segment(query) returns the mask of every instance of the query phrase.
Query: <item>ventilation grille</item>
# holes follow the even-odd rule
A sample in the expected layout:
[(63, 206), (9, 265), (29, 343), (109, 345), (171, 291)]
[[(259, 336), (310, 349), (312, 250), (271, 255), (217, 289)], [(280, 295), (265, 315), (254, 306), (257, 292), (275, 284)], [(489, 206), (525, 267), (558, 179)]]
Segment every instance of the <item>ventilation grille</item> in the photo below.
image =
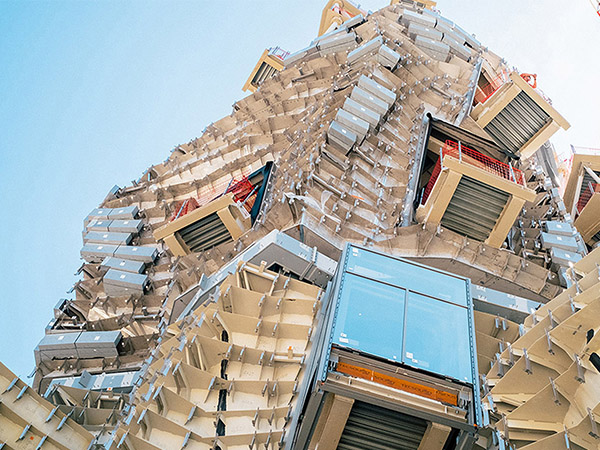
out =
[(515, 153), (519, 151), (523, 146), (541, 130), (550, 119), (547, 113), (533, 100), (524, 92), (520, 92), (484, 129), (498, 144)]
[(484, 241), (489, 237), (509, 199), (509, 194), (469, 177), (463, 176), (441, 220), (442, 226), (456, 232), (477, 240)]
[(426, 420), (410, 416), (373, 405), (356, 401), (353, 406), (337, 448), (339, 450), (417, 450), (427, 427)]
[(257, 87), (265, 80), (273, 76), (277, 71), (276, 69), (265, 62), (262, 62), (257, 72), (253, 78), (251, 84)]
[(233, 240), (225, 225), (221, 220), (217, 213), (213, 213), (183, 228), (177, 232), (178, 236), (182, 239), (191, 252), (201, 252), (223, 243), (228, 242)]

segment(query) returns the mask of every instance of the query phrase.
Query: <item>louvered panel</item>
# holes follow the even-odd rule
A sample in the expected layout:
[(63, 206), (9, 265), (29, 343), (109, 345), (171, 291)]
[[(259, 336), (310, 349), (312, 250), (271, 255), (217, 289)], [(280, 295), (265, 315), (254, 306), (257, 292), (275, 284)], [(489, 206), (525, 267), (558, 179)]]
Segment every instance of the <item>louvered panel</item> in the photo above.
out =
[(339, 450), (417, 450), (425, 432), (427, 425), (425, 420), (365, 403), (356, 401), (353, 406), (337, 448)]
[(260, 67), (255, 76), (253, 77), (252, 84), (257, 86), (261, 84), (265, 80), (273, 76), (277, 70), (265, 62), (262, 62)]
[(492, 231), (509, 199), (509, 194), (471, 178), (463, 176), (441, 220), (442, 226), (456, 232), (481, 241), (485, 241)]
[(517, 152), (538, 132), (543, 128), (550, 118), (547, 113), (524, 92), (520, 92), (492, 121), (484, 127), (485, 131), (492, 136), (495, 141), (509, 150), (513, 152)]
[(222, 243), (228, 242), (232, 240), (231, 235), (217, 214), (213, 213), (194, 223), (180, 230), (178, 234), (189, 249), (193, 252), (200, 252), (213, 247)]

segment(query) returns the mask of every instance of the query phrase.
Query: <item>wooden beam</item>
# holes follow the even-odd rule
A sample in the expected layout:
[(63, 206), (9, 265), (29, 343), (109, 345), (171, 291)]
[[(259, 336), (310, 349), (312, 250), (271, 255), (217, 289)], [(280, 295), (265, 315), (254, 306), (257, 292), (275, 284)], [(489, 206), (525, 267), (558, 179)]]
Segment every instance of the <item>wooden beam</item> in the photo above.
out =
[(339, 395), (329, 394), (326, 399), (314, 433), (309, 446), (309, 450), (336, 450), (354, 402), (354, 399), (349, 398)]
[(447, 426), (431, 422), (429, 422), (426, 430), (422, 440), (417, 450), (441, 450), (446, 442), (451, 431), (451, 428)]

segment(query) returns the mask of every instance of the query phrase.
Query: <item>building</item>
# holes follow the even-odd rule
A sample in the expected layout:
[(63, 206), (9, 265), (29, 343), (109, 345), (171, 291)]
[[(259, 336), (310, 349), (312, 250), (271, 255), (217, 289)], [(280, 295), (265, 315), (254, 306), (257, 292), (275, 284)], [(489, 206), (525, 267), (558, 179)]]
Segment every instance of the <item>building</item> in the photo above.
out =
[(346, 1), (331, 1), (325, 6), (318, 36), (306, 48), (291, 54), (276, 48), (264, 51), (244, 88), (254, 92), (235, 104), (232, 114), (208, 126), (200, 138), (177, 147), (165, 162), (150, 167), (134, 185), (115, 189), (84, 220), (81, 274), (70, 299), (59, 302), (35, 354), (37, 364), (32, 388), (0, 365), (0, 448), (13, 449), (346, 449), (591, 449), (600, 446), (598, 426), (599, 328), (600, 282), (598, 239), (597, 156), (575, 156), (563, 201), (550, 136), (570, 126), (536, 87), (535, 76), (516, 72), (461, 27), (437, 13), (433, 4), (401, 0), (371, 14)]

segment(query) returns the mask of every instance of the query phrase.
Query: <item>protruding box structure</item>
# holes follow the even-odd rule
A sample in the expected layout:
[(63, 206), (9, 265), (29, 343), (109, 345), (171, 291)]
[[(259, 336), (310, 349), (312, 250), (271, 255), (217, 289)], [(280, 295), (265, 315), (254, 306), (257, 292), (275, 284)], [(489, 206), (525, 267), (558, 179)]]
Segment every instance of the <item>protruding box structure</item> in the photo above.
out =
[(243, 91), (255, 92), (263, 81), (273, 76), (277, 72), (282, 70), (284, 65), (283, 61), (289, 53), (280, 49), (279, 46), (271, 49), (265, 49), (260, 58), (243, 87)]
[(527, 187), (523, 173), (511, 166), (451, 140), (447, 140), (441, 150), (441, 154), (425, 188), (420, 205), (417, 210), (416, 219), (421, 222), (439, 224), (469, 237), (482, 241), (498, 249), (502, 244), (525, 203), (535, 199), (535, 192)]
[(527, 158), (534, 154), (557, 130), (570, 128), (570, 124), (542, 96), (517, 73), (513, 72), (509, 76), (509, 81), (499, 86), (483, 103), (479, 103), (471, 112), (471, 117), (501, 146), (515, 154), (519, 153), (522, 157)]
[[(361, 448), (374, 448), (382, 443), (380, 434), (365, 432), (370, 428), (384, 428), (389, 432), (390, 446), (397, 440), (428, 444), (425, 448), (442, 449), (454, 429), (454, 438), (467, 440), (481, 422), (473, 310), (469, 280), (418, 264), (347, 244), (334, 282), (330, 287), (328, 305), (320, 338), (321, 355), (313, 366), (317, 380), (312, 386), (304, 418), (300, 425), (293, 448), (323, 448), (344, 448), (359, 433)], [(362, 422), (362, 433), (357, 428), (357, 420)]]
[(174, 255), (184, 256), (195, 251), (200, 251), (221, 243), (237, 239), (250, 229), (250, 216), (235, 202), (233, 193), (228, 193), (204, 206), (197, 209), (183, 217), (177, 219), (154, 232), (154, 236), (158, 240), (162, 238)]
[(564, 199), (567, 210), (575, 220), (574, 224), (584, 240), (588, 245), (593, 246), (600, 242), (600, 150), (595, 154), (588, 154), (576, 153), (573, 158), (572, 167), (565, 191)]

